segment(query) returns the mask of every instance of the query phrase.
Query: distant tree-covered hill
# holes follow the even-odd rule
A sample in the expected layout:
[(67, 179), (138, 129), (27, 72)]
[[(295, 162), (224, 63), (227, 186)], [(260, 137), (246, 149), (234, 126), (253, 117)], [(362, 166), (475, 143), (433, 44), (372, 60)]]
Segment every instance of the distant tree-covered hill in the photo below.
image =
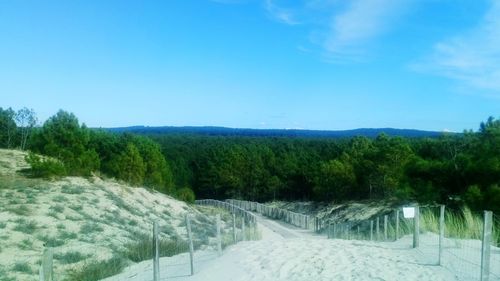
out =
[(154, 127), (144, 126), (133, 126), (131, 127), (108, 128), (107, 130), (114, 132), (127, 132), (139, 134), (191, 134), (217, 136), (240, 136), (263, 137), (292, 137), (315, 138), (346, 138), (358, 136), (362, 136), (370, 138), (374, 138), (383, 133), (390, 136), (395, 136), (415, 138), (426, 137), (438, 137), (444, 134), (442, 132), (428, 131), (409, 129), (379, 128), (364, 128), (349, 130), (313, 130), (291, 129), (260, 129), (234, 128), (207, 126), (198, 127), (194, 126), (179, 127), (167, 126)]

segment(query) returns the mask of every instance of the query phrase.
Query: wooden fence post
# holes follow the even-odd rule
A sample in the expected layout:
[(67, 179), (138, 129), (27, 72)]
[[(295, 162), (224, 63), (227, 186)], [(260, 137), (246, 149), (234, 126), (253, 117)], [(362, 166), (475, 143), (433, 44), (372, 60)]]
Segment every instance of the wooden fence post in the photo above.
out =
[(490, 273), (490, 251), (491, 247), (492, 225), (492, 211), (484, 211), (483, 235), (482, 240), (481, 266), (481, 272), (480, 281), (488, 281)]
[(153, 250), (153, 279), (154, 281), (158, 281), (159, 279), (159, 247), (158, 232), (159, 234), (158, 226), (158, 222), (154, 220), (153, 227), (153, 246), (152, 244)]
[(373, 241), (373, 220), (370, 220), (370, 241)]
[(217, 239), (217, 247), (218, 255), (221, 256), (222, 254), (222, 249), (221, 232), (221, 219), (220, 214), (217, 214), (216, 217), (216, 221)]
[(444, 244), (444, 240), (445, 220), (445, 205), (441, 205), (440, 208), (439, 230), (439, 252), (438, 265), (442, 265), (442, 257)]
[(52, 281), (53, 279), (53, 252), (52, 248), (48, 247), (46, 247), (43, 252), (42, 263), (40, 267), (39, 278), (40, 276), (40, 281)]
[(234, 213), (233, 214), (233, 237), (234, 243), (237, 243), (236, 228), (236, 217)]
[(191, 275), (194, 275), (194, 259), (193, 261), (194, 251), (193, 242), (191, 229), (191, 225), (189, 215), (186, 215), (186, 223), (188, 238), (189, 242), (190, 260)]
[(244, 241), (248, 239), (246, 239), (245, 224), (245, 220), (246, 219), (242, 218), (242, 240)]
[(395, 237), (395, 241), (399, 239), (399, 210), (395, 210), (396, 218), (396, 226)]
[(420, 216), (419, 207), (418, 205), (414, 207), (414, 224), (413, 243), (413, 248), (415, 248), (419, 247), (419, 239), (420, 229), (419, 224), (420, 220), (419, 218)]
[(384, 215), (384, 241), (387, 241), (388, 237), (388, 215)]

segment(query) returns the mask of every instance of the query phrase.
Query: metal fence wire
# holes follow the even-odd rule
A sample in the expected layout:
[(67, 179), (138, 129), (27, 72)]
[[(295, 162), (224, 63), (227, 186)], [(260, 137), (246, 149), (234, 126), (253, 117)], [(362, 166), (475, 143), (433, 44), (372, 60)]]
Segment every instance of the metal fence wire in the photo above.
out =
[(418, 247), (415, 247), (418, 262), (424, 264), (435, 265), (439, 265), (440, 237), (439, 235), (440, 231), (439, 226), (440, 214), (441, 210), (440, 206), (423, 206), (419, 208), (419, 243)]
[[(367, 240), (377, 242), (383, 242), (400, 241), (392, 247), (400, 247), (410, 249), (418, 264), (427, 265), (440, 265), (454, 273), (458, 280), (500, 280), (500, 217), (490, 212), (485, 212), (484, 216), (475, 215), (467, 209), (461, 210), (446, 210), (445, 206), (432, 206), (415, 206), (415, 216), (411, 218), (404, 218), (402, 208), (397, 208), (384, 214), (375, 216), (366, 220), (356, 221), (328, 221), (325, 227), (320, 228), (316, 231), (325, 235), (330, 239)], [(327, 220), (323, 219), (320, 225), (324, 224)]]

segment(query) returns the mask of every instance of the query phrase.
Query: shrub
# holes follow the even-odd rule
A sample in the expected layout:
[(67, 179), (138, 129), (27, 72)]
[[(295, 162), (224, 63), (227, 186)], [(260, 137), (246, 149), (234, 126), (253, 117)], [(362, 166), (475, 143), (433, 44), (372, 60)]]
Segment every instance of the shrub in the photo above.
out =
[(87, 258), (88, 258), (88, 256), (76, 251), (72, 251), (61, 254), (63, 253), (58, 253), (54, 254), (54, 259), (59, 260), (60, 263), (63, 264), (71, 264), (79, 262)]
[(73, 187), (68, 185), (64, 185), (63, 187), (62, 185), (61, 191), (62, 193), (71, 194), (80, 194), (84, 192), (82, 188), (77, 186)]
[(64, 207), (61, 205), (57, 204), (55, 205), (50, 207), (49, 210), (51, 210), (57, 213), (62, 213), (64, 211)]
[(38, 227), (38, 226), (36, 222), (32, 220), (28, 221), (24, 219), (20, 219), (15, 221), (18, 223), (13, 229), (13, 230), (29, 234), (32, 234)]
[(60, 230), (59, 233), (59, 238), (63, 240), (77, 239), (76, 238), (78, 237), (76, 233), (72, 232), (64, 231), (65, 230)]
[(95, 281), (103, 279), (117, 274), (121, 272), (126, 266), (126, 262), (122, 257), (115, 256), (110, 259), (105, 261), (92, 261), (85, 263), (82, 267), (76, 268), (71, 269), (68, 273), (68, 280), (91, 281)]
[(464, 195), (464, 198), (466, 202), (469, 206), (475, 210), (479, 210), (483, 204), (483, 196), (480, 189), (477, 185), (473, 185), (469, 187), (468, 188)]
[(8, 211), (17, 215), (22, 216), (27, 216), (31, 214), (31, 210), (25, 205), (20, 205), (22, 206), (11, 206), (7, 208), (7, 212)]
[(26, 262), (17, 262), (13, 267), (13, 271), (25, 273), (30, 274), (32, 274), (32, 270), (30, 265)]
[[(152, 243), (152, 237), (145, 235), (140, 236), (136, 242), (125, 244), (126, 251), (125, 252), (127, 258), (135, 262), (139, 262), (153, 258)], [(171, 240), (159, 239), (159, 252), (160, 257), (168, 257), (189, 251), (189, 246), (186, 241), (178, 240)]]
[(95, 232), (102, 232), (103, 230), (103, 228), (96, 223), (84, 223), (80, 228), (80, 233), (85, 234), (87, 234)]
[(183, 188), (182, 188), (177, 191), (176, 196), (178, 199), (189, 203), (194, 203), (195, 199), (195, 195), (193, 191), (189, 188), (187, 187)]
[(19, 247), (23, 250), (28, 250), (32, 249), (33, 245), (33, 241), (29, 239), (24, 239), (20, 242)]
[(26, 156), (26, 160), (31, 166), (30, 173), (32, 177), (51, 178), (56, 178), (61, 177), (66, 175), (66, 171), (64, 165), (59, 161), (52, 159), (46, 158), (48, 159), (42, 159), (37, 155), (31, 152)]
[(65, 241), (57, 238), (46, 235), (41, 235), (37, 236), (38, 239), (44, 242), (45, 246), (50, 247), (57, 247), (61, 246), (65, 244)]

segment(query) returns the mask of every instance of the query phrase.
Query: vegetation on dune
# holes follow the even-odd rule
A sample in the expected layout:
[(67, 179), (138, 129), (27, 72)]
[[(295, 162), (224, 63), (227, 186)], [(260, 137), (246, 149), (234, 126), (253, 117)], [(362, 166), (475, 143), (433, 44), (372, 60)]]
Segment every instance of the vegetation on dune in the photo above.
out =
[[(54, 178), (68, 175), (75, 176), (89, 176), (93, 173), (99, 172), (108, 176), (123, 180), (137, 186), (144, 185), (165, 193), (175, 195), (176, 191), (173, 185), (173, 176), (167, 161), (158, 144), (149, 138), (130, 134), (113, 134), (103, 130), (92, 130), (80, 123), (74, 114), (61, 110), (55, 115), (51, 117), (39, 128), (32, 128), (36, 119), (33, 111), (23, 109), (17, 114), (11, 109), (4, 110), (0, 108), (0, 147), (8, 148), (17, 147), (22, 149), (27, 148), (31, 151), (26, 159), (31, 166), (29, 173), (33, 177)], [(21, 127), (16, 126), (16, 120), (22, 120), (17, 122)]]
[[(447, 134), (434, 138), (414, 138), (392, 137), (382, 134), (375, 138), (358, 137), (339, 139), (314, 138), (217, 136), (197, 135), (153, 134), (148, 136), (89, 129), (72, 114), (62, 110), (45, 122), (41, 128), (35, 128), (26, 140), (25, 146), (32, 151), (50, 157), (41, 157), (31, 154), (26, 158), (32, 166), (32, 175), (42, 177), (55, 177), (63, 175), (87, 176), (93, 173), (99, 173), (129, 182), (135, 185), (144, 185), (192, 203), (194, 197), (223, 199), (228, 197), (260, 201), (275, 200), (303, 200), (334, 201), (396, 198), (402, 200), (416, 200), (422, 202), (457, 202), (457, 207), (466, 203), (474, 210), (489, 209), (500, 214), (500, 121), (492, 118), (481, 124), (478, 132), (467, 131), (462, 134)], [(0, 146), (12, 148), (16, 142), (22, 147), (24, 127), (16, 127), (15, 117), (19, 115), (9, 108), (0, 112), (0, 126), (5, 129), (0, 131)]]
[(103, 279), (117, 274), (121, 272), (127, 265), (127, 261), (119, 256), (115, 256), (107, 260), (101, 261), (94, 260), (85, 262), (83, 266), (76, 267), (69, 271), (65, 280), (94, 281)]

